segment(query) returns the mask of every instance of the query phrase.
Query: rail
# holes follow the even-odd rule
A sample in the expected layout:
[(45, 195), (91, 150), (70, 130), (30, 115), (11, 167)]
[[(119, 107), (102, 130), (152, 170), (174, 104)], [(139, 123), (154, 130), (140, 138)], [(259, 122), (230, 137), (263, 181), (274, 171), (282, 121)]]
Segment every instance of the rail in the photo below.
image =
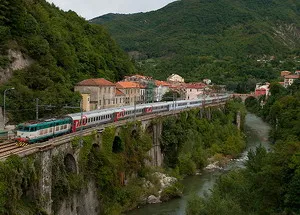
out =
[[(120, 121), (107, 123), (108, 124), (101, 124), (101, 125), (89, 128), (83, 130), (57, 137), (49, 140), (42, 143), (38, 143), (32, 144), (22, 147), (16, 146), (16, 143), (9, 142), (4, 148), (1, 148), (2, 145), (0, 145), (0, 160), (4, 160), (11, 155), (15, 154), (21, 157), (23, 157), (42, 151), (46, 151), (66, 143), (70, 142), (76, 136), (81, 136), (79, 135), (85, 136), (89, 135), (94, 131), (99, 130), (103, 130), (107, 127), (113, 126), (117, 127), (125, 125), (129, 122), (133, 122), (133, 118), (131, 118)], [(138, 116), (136, 117), (136, 121), (144, 121), (159, 117), (163, 117), (173, 115), (190, 110), (194, 109), (198, 109), (200, 107), (190, 107), (192, 108), (187, 108), (179, 110), (163, 112), (159, 113), (154, 113), (150, 115)], [(206, 104), (204, 108), (222, 105), (226, 102), (218, 102), (220, 103)], [(10, 147), (9, 150), (4, 150)]]

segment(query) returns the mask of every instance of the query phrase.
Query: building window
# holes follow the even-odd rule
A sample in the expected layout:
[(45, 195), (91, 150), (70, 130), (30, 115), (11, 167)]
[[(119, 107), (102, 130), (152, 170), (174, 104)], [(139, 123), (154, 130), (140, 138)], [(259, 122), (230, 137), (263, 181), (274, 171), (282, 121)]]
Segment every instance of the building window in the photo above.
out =
[(121, 97), (120, 99), (120, 104), (121, 102)]

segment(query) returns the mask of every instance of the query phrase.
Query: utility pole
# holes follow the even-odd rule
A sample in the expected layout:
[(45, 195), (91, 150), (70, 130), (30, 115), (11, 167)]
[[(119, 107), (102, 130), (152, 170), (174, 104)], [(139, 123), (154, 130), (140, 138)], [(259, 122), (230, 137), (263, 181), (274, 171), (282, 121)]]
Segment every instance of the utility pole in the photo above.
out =
[(134, 124), (136, 120), (136, 97), (134, 97)]
[(39, 100), (40, 99), (36, 98), (36, 120), (38, 120), (38, 104)]
[(175, 115), (175, 93), (173, 93), (173, 112)]
[(39, 98), (36, 98), (36, 120), (39, 120), (39, 107), (41, 107), (50, 108), (48, 109), (52, 108), (57, 107), (52, 105), (53, 104), (47, 105), (39, 105)]

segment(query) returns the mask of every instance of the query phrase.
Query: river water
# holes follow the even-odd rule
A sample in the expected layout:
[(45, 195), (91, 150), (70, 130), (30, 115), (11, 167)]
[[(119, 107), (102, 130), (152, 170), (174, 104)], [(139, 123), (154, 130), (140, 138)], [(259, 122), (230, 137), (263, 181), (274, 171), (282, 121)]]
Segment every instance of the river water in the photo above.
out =
[(261, 144), (263, 146), (268, 150), (270, 150), (270, 145), (268, 141), (268, 134), (270, 129), (269, 125), (264, 122), (258, 117), (252, 114), (247, 114), (245, 122), (245, 133), (247, 137), (247, 146), (245, 150), (241, 155), (240, 159), (235, 159), (228, 164), (224, 170), (203, 170), (200, 175), (192, 176), (188, 177), (183, 180), (183, 183), (185, 187), (184, 190), (183, 197), (159, 204), (146, 205), (138, 209), (129, 212), (127, 215), (181, 215), (185, 214), (185, 209), (187, 201), (191, 195), (196, 194), (202, 196), (206, 193), (209, 193), (218, 177), (223, 174), (227, 172), (236, 168), (244, 168), (244, 163), (247, 158), (247, 154), (249, 150), (255, 150), (255, 148)]

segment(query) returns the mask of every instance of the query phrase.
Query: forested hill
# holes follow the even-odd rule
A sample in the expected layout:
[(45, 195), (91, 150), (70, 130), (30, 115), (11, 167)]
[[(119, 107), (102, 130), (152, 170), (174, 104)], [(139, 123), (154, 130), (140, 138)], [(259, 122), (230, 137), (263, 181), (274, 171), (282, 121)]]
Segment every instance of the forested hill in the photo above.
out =
[[(86, 78), (95, 77), (103, 77), (113, 81), (120, 80), (125, 75), (133, 72), (134, 66), (127, 55), (114, 41), (103, 27), (89, 23), (72, 11), (64, 12), (52, 4), (47, 3), (45, 0), (0, 0), (0, 72), (2, 85), (0, 91), (12, 86), (16, 89), (9, 92), (10, 96), (7, 96), (7, 108), (13, 110), (11, 115), (15, 120), (20, 121), (27, 119), (34, 119), (35, 102), (35, 98), (40, 98), (40, 105), (47, 104), (51, 104), (59, 107), (66, 104), (71, 105), (79, 105), (80, 98), (78, 94), (72, 93), (74, 84)], [(58, 114), (54, 110), (44, 110), (40, 107), (40, 117), (45, 116), (44, 113)], [(25, 63), (20, 62), (19, 66), (14, 65), (16, 58), (25, 59)], [(12, 76), (3, 86), (3, 78), (11, 76), (12, 70), (14, 71)], [(15, 70), (18, 67), (23, 70)]]
[[(128, 52), (132, 54), (139, 60), (151, 59), (143, 69), (147, 70), (147, 66), (155, 65), (155, 69), (160, 71), (154, 72), (156, 75), (175, 72), (196, 79), (210, 74), (204, 74), (212, 65), (207, 65), (204, 69), (198, 66), (209, 61), (219, 60), (242, 59), (260, 59), (264, 57), (274, 56), (278, 59), (294, 53), (300, 46), (300, 1), (295, 0), (182, 0), (176, 1), (157, 11), (127, 15), (109, 14), (92, 19), (90, 22), (105, 25), (119, 44)], [(215, 79), (218, 81), (219, 73)]]

